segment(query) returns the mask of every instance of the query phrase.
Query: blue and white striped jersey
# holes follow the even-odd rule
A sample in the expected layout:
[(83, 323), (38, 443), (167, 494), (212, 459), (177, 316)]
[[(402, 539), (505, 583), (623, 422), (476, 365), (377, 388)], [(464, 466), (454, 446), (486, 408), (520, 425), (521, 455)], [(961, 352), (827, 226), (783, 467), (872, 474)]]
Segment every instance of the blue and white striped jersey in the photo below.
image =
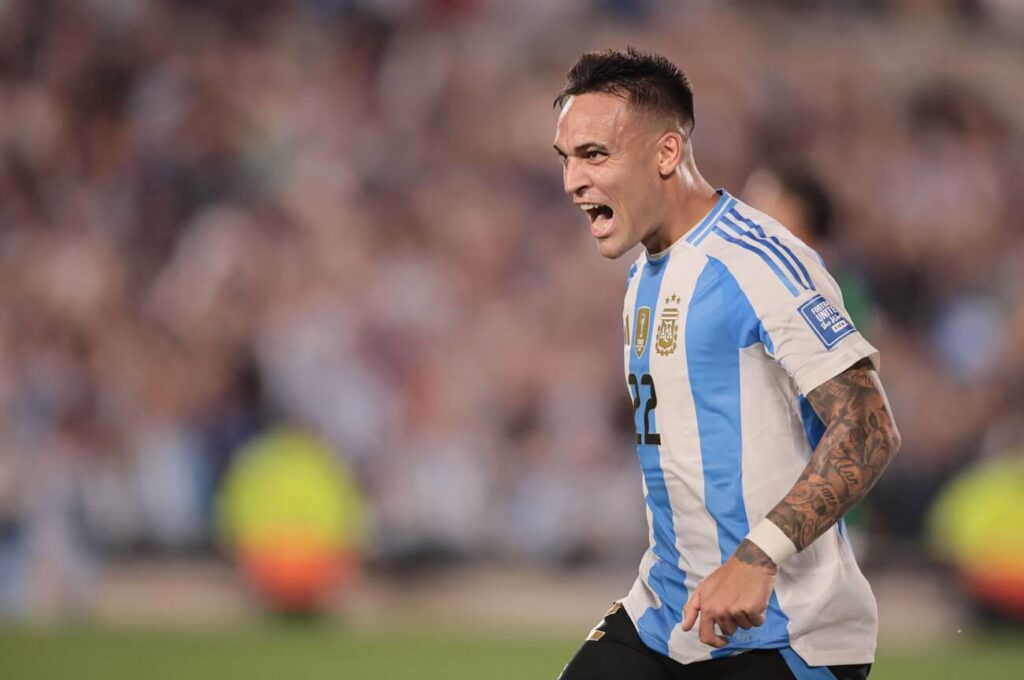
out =
[(839, 289), (816, 253), (771, 218), (722, 192), (716, 207), (695, 227), (662, 254), (643, 253), (632, 267), (624, 305), (625, 372), (633, 405), (651, 541), (641, 563), (639, 577), (623, 603), (647, 645), (684, 663), (735, 653), (740, 649), (792, 647), (809, 665), (861, 664), (873, 661), (878, 622), (872, 590), (857, 566), (841, 523), (781, 565), (764, 626), (735, 632), (726, 648), (715, 650), (699, 641), (697, 626), (685, 634), (680, 625), (684, 603), (697, 585), (734, 552), (742, 538), (786, 495), (804, 469), (825, 428), (803, 396), (866, 356), (877, 365), (878, 353), (856, 330), (845, 313)]

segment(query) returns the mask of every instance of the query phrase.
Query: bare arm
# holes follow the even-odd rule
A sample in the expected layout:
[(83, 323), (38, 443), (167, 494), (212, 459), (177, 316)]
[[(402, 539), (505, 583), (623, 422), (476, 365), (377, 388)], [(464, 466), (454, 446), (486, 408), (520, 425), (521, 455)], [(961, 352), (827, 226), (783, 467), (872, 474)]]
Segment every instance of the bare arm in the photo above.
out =
[[(808, 400), (827, 428), (804, 471), (788, 494), (769, 512), (768, 517), (801, 550), (818, 538), (863, 498), (879, 478), (900, 446), (900, 437), (879, 377), (866, 358), (808, 394)], [(744, 539), (736, 551), (737, 558), (746, 563), (763, 565), (772, 561), (753, 543)]]

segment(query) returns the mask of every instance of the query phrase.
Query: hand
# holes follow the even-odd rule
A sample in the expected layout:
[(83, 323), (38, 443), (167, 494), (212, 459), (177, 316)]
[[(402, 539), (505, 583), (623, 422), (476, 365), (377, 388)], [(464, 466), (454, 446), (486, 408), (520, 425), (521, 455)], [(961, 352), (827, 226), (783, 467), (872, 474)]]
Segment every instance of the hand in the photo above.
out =
[[(744, 541), (733, 556), (699, 583), (684, 608), (683, 631), (690, 631), (700, 615), (699, 635), (702, 642), (717, 648), (725, 646), (728, 642), (727, 636), (732, 635), (739, 628), (747, 629), (762, 625), (765, 621), (767, 607), (773, 589), (777, 567), (766, 556), (762, 559), (749, 559), (750, 548), (759, 553), (760, 549), (748, 541)], [(723, 635), (718, 635), (714, 627), (716, 622)]]

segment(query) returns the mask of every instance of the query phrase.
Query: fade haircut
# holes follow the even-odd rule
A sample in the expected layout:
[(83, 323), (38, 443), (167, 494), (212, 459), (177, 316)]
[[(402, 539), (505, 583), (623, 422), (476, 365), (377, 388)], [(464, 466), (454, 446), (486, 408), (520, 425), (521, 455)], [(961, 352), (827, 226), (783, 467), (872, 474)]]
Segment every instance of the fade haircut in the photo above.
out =
[(659, 54), (643, 51), (630, 46), (625, 52), (609, 49), (601, 51), (584, 53), (567, 73), (567, 82), (553, 104), (560, 109), (568, 98), (585, 93), (609, 93), (625, 98), (634, 109), (672, 117), (688, 135), (694, 127), (693, 92), (688, 78), (675, 64)]

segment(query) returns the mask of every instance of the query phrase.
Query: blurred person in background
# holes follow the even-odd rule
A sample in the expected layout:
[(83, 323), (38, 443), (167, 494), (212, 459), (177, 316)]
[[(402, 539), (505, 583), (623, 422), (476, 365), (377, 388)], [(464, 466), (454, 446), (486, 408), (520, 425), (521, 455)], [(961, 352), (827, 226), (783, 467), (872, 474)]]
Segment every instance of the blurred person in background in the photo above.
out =
[(795, 678), (814, 673), (843, 678), (866, 678), (874, 658), (878, 624), (874, 595), (858, 568), (841, 520), (871, 488), (900, 446), (900, 438), (877, 373), (878, 354), (849, 321), (837, 286), (817, 254), (776, 221), (708, 184), (695, 165), (691, 143), (694, 124), (693, 93), (686, 75), (662, 56), (632, 49), (586, 53), (575, 63), (555, 104), (560, 108), (554, 147), (563, 164), (563, 189), (586, 214), (600, 254), (616, 259), (641, 242), (645, 248), (629, 272), (623, 319), (625, 368), (634, 410), (637, 450), (644, 477), (651, 541), (632, 590), (593, 631), (562, 674), (564, 680), (612, 678)]
[(835, 232), (836, 226), (834, 202), (822, 180), (810, 169), (799, 167), (786, 167), (775, 169), (765, 167), (757, 169), (747, 180), (741, 193), (747, 203), (753, 205), (786, 226), (794, 236), (811, 248), (827, 265), (841, 292), (844, 305), (854, 325), (864, 334), (870, 334), (872, 312), (876, 303), (860, 268), (854, 263), (849, 263)]

